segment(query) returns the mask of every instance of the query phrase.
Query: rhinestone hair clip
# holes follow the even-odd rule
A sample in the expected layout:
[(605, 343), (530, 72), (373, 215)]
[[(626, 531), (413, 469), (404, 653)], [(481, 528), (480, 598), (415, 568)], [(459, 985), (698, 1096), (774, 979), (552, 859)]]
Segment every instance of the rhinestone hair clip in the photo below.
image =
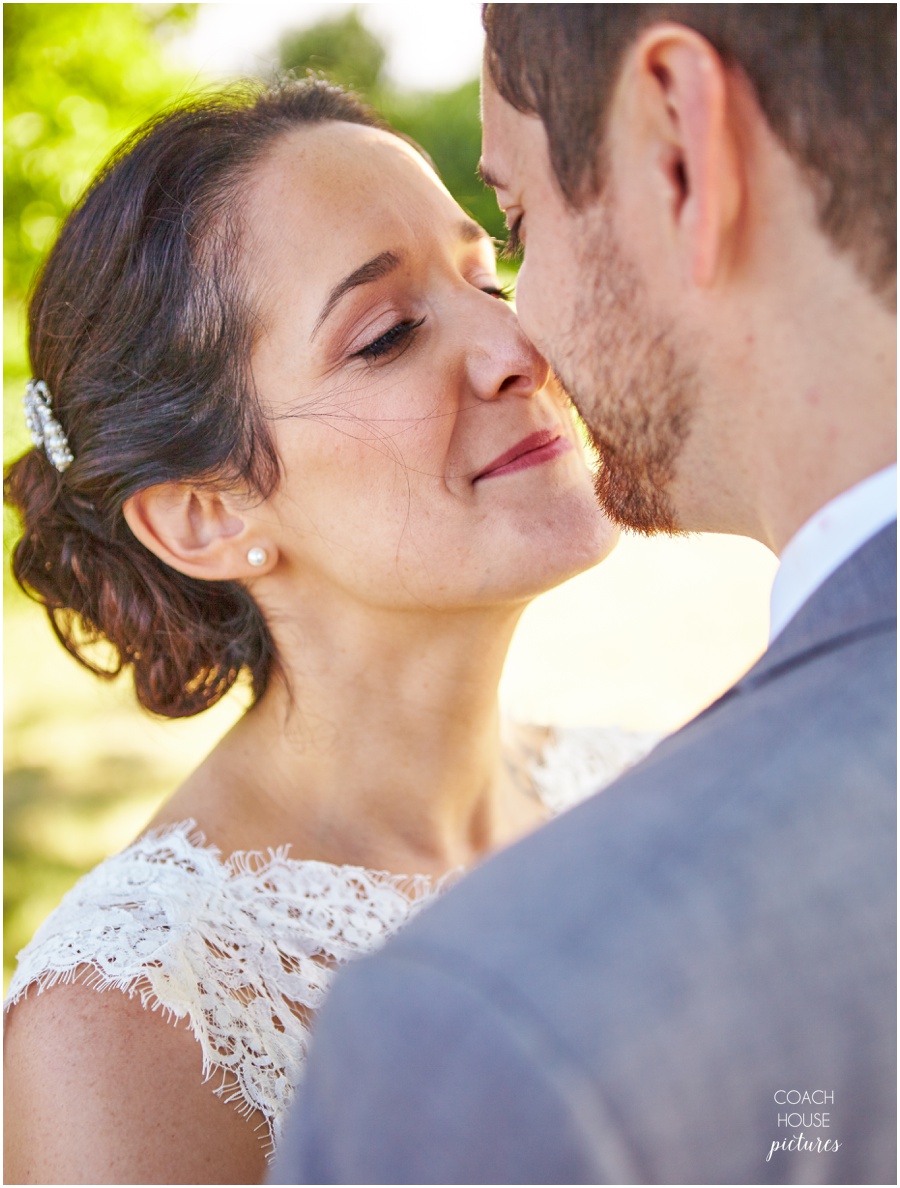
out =
[(49, 460), (60, 473), (64, 472), (74, 459), (66, 436), (61, 426), (51, 411), (51, 400), (50, 393), (44, 381), (31, 379), (28, 383), (23, 401), (26, 423), (35, 446), (43, 446)]

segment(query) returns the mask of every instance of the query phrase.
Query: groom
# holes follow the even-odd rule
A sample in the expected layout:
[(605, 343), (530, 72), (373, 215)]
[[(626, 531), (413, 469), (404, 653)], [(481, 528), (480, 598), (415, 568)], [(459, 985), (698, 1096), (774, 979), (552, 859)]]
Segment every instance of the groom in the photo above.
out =
[(895, 1183), (894, 831), (896, 694), (895, 251), (895, 6), (889, 5), (496, 4), (486, 6), (483, 170), (525, 251), (516, 297), (522, 322), (568, 386), (604, 458), (597, 495), (618, 521), (641, 532), (714, 531), (754, 536), (782, 557), (772, 596), (772, 640), (766, 655), (736, 686), (614, 786), (481, 867), (384, 950), (342, 974), (323, 1012), (302, 1090), (276, 1167), (276, 1183)]

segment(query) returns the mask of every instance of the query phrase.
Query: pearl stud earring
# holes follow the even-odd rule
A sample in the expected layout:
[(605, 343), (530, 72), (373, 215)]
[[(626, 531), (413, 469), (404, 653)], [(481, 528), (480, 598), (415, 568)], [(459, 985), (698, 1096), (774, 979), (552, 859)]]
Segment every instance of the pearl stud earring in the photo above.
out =
[(252, 547), (247, 554), (247, 560), (250, 565), (256, 567), (261, 567), (268, 561), (268, 555), (265, 549), (258, 547)]

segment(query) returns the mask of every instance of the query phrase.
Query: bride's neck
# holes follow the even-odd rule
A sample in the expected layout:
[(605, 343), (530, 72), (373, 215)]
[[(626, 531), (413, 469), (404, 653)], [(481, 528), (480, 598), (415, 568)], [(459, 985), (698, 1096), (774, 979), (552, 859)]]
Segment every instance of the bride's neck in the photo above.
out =
[[(494, 608), (454, 614), (401, 613), (331, 606), (325, 614), (279, 619), (274, 630), (281, 668), (260, 701), (215, 750), (184, 791), (201, 795), (209, 787), (241, 836), (259, 838), (232, 848), (253, 848), (289, 841), (296, 856), (410, 872), (437, 873), (472, 860), (534, 826), (541, 811), (510, 779), (500, 745), (497, 689), (506, 653), (520, 610)], [(230, 790), (223, 800), (223, 780)]]

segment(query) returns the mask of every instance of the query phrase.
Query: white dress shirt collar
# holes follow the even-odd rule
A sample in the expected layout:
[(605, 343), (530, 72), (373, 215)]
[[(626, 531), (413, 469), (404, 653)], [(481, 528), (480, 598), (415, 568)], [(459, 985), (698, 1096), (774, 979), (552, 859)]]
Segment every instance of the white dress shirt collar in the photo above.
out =
[(897, 468), (895, 464), (869, 477), (838, 496), (816, 512), (797, 532), (784, 548), (771, 593), (770, 644), (818, 587), (867, 540), (897, 517)]

